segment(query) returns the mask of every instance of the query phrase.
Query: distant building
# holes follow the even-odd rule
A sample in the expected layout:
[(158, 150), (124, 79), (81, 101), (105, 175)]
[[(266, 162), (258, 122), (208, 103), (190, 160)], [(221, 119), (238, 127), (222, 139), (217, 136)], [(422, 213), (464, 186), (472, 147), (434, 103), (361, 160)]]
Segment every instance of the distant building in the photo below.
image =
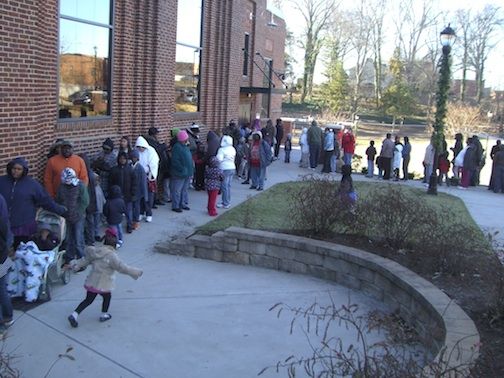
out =
[(93, 2), (45, 0), (26, 1), (4, 0), (0, 2), (0, 21), (4, 32), (0, 34), (0, 69), (3, 84), (0, 90), (0, 113), (2, 137), (0, 141), (0, 165), (17, 156), (24, 156), (30, 161), (32, 173), (40, 176), (46, 160), (45, 156), (49, 147), (57, 137), (74, 141), (76, 152), (99, 150), (104, 139), (110, 137), (117, 142), (122, 134), (134, 139), (153, 125), (160, 130), (162, 139), (168, 139), (170, 128), (187, 126), (194, 122), (204, 125), (203, 134), (210, 129), (220, 130), (233, 118), (249, 123), (259, 114), (262, 119), (280, 117), (283, 84), (280, 79), (284, 68), (284, 51), (286, 31), (284, 20), (267, 9), (267, 0), (241, 0), (227, 1), (207, 0), (124, 1), (102, 0)]

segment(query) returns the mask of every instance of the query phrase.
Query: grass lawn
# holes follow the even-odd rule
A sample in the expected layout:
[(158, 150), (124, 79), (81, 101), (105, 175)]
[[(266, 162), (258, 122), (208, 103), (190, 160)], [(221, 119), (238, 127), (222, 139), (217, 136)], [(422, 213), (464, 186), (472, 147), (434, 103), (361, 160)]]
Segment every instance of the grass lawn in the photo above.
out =
[[(291, 194), (293, 190), (299, 190), (307, 182), (288, 182), (278, 184), (260, 194), (250, 198), (246, 201), (223, 214), (214, 220), (198, 228), (199, 233), (209, 235), (232, 226), (271, 231), (279, 231), (288, 232), (298, 230), (292, 220), (292, 208), (295, 204)], [(440, 193), (436, 196), (427, 195), (425, 190), (401, 185), (393, 185), (407, 195), (425, 200), (433, 211), (441, 211), (443, 207), (449, 207), (458, 217), (458, 221), (462, 220), (481, 234), (481, 240), (484, 246), (488, 246), (479, 228), (470, 215), (461, 199), (445, 193)], [(364, 200), (371, 191), (375, 191), (380, 188), (384, 188), (391, 184), (381, 183), (353, 182), (359, 197), (359, 201)], [(394, 199), (390, 199), (389, 206), (394, 206)], [(447, 223), (454, 219), (446, 219)]]

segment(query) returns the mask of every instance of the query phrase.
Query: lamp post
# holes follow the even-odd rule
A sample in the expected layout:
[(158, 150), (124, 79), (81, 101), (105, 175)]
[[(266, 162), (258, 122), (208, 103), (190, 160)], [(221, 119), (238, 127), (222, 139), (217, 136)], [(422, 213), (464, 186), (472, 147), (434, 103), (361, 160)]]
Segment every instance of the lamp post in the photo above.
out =
[(429, 182), (428, 194), (437, 195), (437, 183), (438, 179), (437, 172), (438, 163), (440, 154), (444, 152), (444, 146), (443, 146), (445, 118), (447, 111), (447, 100), (450, 83), (450, 69), (451, 61), (450, 56), (451, 48), (456, 38), (455, 31), (448, 25), (440, 34), (440, 39), (442, 47), (442, 55), (440, 63), (438, 85), (438, 91), (436, 97), (436, 109), (434, 127), (434, 131), (431, 142), (434, 148), (434, 158), (433, 167)]

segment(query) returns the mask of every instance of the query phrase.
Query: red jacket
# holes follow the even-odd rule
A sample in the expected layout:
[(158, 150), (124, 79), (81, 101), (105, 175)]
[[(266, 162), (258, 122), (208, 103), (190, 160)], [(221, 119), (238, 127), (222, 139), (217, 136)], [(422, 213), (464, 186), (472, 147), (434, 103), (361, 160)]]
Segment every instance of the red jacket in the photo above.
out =
[(355, 150), (355, 138), (353, 134), (349, 133), (345, 133), (342, 138), (342, 145), (344, 153), (351, 153), (353, 154)]

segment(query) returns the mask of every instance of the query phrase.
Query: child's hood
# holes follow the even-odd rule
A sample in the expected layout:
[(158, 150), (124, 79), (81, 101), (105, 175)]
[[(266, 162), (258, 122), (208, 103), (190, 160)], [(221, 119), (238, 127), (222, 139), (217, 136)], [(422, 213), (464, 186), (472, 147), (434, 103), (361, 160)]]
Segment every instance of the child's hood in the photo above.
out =
[(121, 188), (117, 185), (113, 185), (110, 189), (110, 199), (120, 198), (122, 197), (122, 193)]
[(100, 246), (87, 246), (85, 252), (86, 256), (89, 260), (93, 260), (100, 259), (112, 253), (115, 253), (113, 247), (106, 245), (102, 245)]

